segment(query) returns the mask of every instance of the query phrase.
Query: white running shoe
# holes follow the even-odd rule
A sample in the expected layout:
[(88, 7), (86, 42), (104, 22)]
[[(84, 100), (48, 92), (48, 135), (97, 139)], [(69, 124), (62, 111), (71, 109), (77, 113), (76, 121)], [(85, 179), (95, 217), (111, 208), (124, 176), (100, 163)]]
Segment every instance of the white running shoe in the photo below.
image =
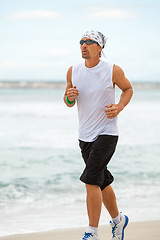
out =
[(124, 238), (124, 230), (126, 227), (129, 221), (129, 219), (125, 214), (124, 216), (121, 212), (120, 214), (120, 218), (121, 220), (119, 224), (115, 224), (114, 222), (110, 221), (110, 224), (112, 228), (112, 232), (113, 236), (112, 235), (112, 240), (123, 240)]
[(99, 240), (98, 236), (95, 234), (94, 230), (93, 230), (89, 228), (87, 228), (84, 234), (84, 235), (81, 240)]

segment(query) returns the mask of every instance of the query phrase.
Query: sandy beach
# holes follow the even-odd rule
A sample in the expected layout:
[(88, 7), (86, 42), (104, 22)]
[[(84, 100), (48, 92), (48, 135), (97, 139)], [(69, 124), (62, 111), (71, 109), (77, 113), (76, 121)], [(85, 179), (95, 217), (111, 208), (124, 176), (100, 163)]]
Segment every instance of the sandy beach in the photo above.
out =
[[(0, 237), (0, 240), (59, 240), (80, 240), (82, 237), (83, 233), (85, 229), (83, 228), (75, 228), (71, 229), (62, 229), (38, 233), (22, 234), (14, 235), (12, 236)], [(125, 234), (125, 240), (156, 240), (160, 239), (160, 221), (148, 221), (144, 222), (131, 222), (126, 229)], [(107, 226), (100, 226), (99, 229), (100, 240), (111, 240), (111, 229), (109, 225), (105, 225)]]

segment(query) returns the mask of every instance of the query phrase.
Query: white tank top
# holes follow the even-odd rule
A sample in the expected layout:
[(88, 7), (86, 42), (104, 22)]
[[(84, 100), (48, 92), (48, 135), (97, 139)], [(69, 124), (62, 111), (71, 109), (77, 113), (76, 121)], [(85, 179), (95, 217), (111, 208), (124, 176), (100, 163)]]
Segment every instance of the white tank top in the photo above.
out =
[(113, 119), (108, 119), (104, 110), (106, 109), (104, 106), (115, 102), (115, 89), (112, 82), (113, 64), (104, 61), (100, 61), (95, 67), (91, 68), (86, 68), (85, 63), (73, 66), (72, 71), (72, 82), (74, 86), (76, 86), (79, 92), (79, 95), (77, 99), (78, 114), (79, 120), (79, 139), (86, 142), (91, 142), (97, 139), (98, 135), (118, 135), (117, 121), (117, 117)]

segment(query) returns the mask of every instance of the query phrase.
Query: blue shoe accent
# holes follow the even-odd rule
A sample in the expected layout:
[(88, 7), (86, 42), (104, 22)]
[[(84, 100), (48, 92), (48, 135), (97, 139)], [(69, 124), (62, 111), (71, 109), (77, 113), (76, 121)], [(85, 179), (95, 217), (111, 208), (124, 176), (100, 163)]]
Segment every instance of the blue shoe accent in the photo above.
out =
[[(117, 227), (118, 226), (114, 223), (115, 224), (112, 228), (113, 239), (115, 236), (116, 238), (115, 231)], [(112, 223), (111, 220), (110, 223)]]
[(122, 239), (121, 240), (125, 239), (124, 238), (124, 230), (128, 224), (129, 220), (129, 218), (125, 215), (124, 214), (125, 218), (125, 222), (122, 232)]
[(93, 234), (91, 233), (86, 233), (85, 231), (84, 237), (81, 239), (84, 240), (89, 239), (89, 237), (93, 237)]

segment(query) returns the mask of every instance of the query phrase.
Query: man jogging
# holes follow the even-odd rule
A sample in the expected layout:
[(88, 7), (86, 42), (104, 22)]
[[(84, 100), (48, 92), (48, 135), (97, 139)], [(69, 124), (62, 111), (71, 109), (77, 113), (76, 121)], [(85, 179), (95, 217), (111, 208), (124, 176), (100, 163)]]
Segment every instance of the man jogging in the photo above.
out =
[[(102, 201), (108, 211), (112, 219), (110, 222), (112, 229), (112, 240), (124, 240), (124, 230), (128, 223), (128, 217), (119, 212), (116, 201), (115, 194), (111, 186), (114, 178), (107, 168), (107, 166), (114, 153), (118, 139), (117, 116), (129, 102), (132, 96), (133, 92), (131, 84), (125, 76), (123, 70), (118, 66), (105, 61), (100, 60), (102, 50), (105, 46), (107, 38), (102, 33), (95, 31), (87, 31), (82, 37), (80, 41), (81, 54), (85, 61), (84, 63), (70, 67), (67, 73), (67, 85), (64, 98), (65, 103), (69, 107), (73, 107), (77, 101), (77, 103), (79, 122), (79, 143), (85, 164), (85, 168), (80, 178), (81, 181), (85, 183), (87, 195), (87, 209), (89, 221), (89, 225), (86, 230), (81, 240), (99, 240), (98, 233), (98, 227), (101, 211)], [(122, 93), (119, 102), (115, 105), (115, 84), (122, 90)]]

